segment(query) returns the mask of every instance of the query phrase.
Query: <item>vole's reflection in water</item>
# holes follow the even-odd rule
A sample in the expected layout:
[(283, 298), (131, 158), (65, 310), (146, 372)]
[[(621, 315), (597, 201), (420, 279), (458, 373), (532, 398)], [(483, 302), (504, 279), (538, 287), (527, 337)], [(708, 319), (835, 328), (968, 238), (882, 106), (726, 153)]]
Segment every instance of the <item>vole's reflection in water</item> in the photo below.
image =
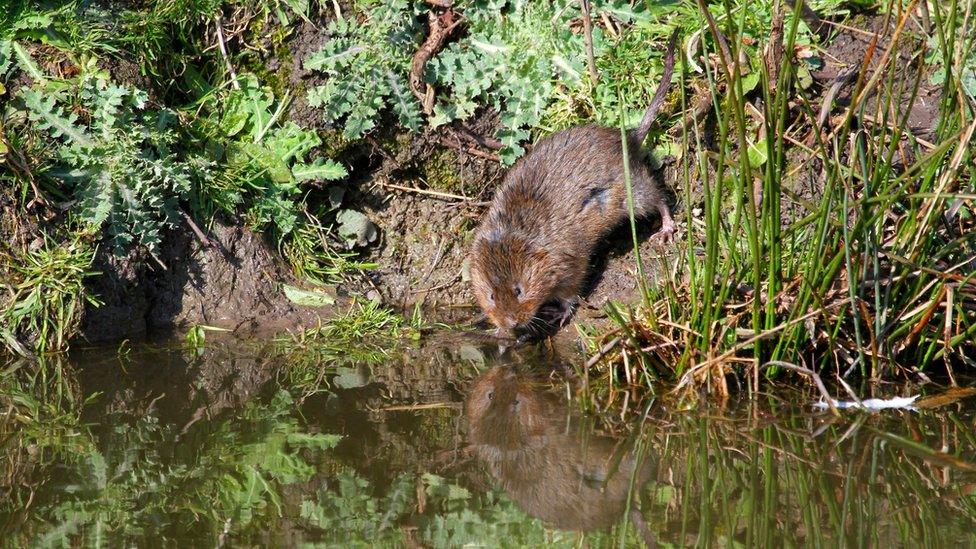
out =
[[(549, 382), (510, 364), (492, 368), (473, 383), (466, 401), (469, 439), (473, 452), (508, 496), (528, 514), (562, 530), (588, 531), (608, 528), (620, 520), (627, 508), (627, 499), (651, 478), (654, 467), (648, 457), (638, 460), (634, 451), (621, 441), (594, 434), (585, 429), (578, 414), (572, 413), (565, 397)], [(648, 546), (654, 543), (634, 501), (630, 517)]]

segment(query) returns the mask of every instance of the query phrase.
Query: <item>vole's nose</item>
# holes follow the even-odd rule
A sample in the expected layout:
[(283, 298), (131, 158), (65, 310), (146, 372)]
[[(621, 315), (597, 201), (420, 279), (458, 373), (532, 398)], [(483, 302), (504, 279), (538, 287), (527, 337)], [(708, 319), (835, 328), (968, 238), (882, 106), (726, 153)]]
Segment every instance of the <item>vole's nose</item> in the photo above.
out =
[(504, 321), (499, 323), (495, 331), (495, 336), (500, 339), (513, 340), (516, 338), (516, 325), (514, 321)]

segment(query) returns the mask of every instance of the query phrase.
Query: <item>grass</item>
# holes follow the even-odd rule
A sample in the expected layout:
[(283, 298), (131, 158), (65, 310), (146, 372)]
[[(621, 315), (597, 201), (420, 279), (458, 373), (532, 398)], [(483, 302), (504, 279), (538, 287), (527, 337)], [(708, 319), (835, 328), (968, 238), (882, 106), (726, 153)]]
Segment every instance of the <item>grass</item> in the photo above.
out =
[(336, 368), (357, 368), (375, 365), (390, 359), (391, 355), (407, 341), (419, 339), (424, 320), (417, 316), (409, 320), (372, 300), (353, 301), (345, 312), (340, 312), (326, 323), (276, 340), (277, 351), (285, 356), (287, 365), (283, 370), (283, 375), (292, 387), (301, 387), (306, 397), (320, 390), (326, 375), (334, 372)]
[[(716, 62), (703, 65), (714, 112), (711, 138), (697, 125), (681, 135), (678, 189), (688, 232), (665, 273), (679, 273), (644, 287), (643, 304), (632, 310), (611, 309), (618, 326), (607, 338), (621, 334), (621, 353), (610, 353), (614, 364), (626, 357), (627, 379), (671, 378), (681, 387), (705, 387), (727, 395), (729, 379), (737, 378), (755, 389), (760, 376), (777, 371), (766, 363), (785, 360), (830, 375), (847, 376), (854, 372), (868, 379), (879, 380), (972, 366), (976, 326), (976, 234), (971, 150), (974, 122), (973, 104), (958, 78), (947, 77), (931, 144), (912, 133), (908, 118), (928, 69), (918, 45), (925, 40), (906, 30), (914, 14), (890, 1), (884, 6), (891, 41), (879, 43), (854, 79), (851, 105), (834, 107), (830, 127), (817, 131), (818, 99), (797, 85), (797, 73), (788, 54), (779, 66), (751, 65), (761, 75), (755, 91), (745, 94), (748, 67), (739, 64), (738, 46), (746, 42), (747, 22), (728, 2), (723, 4), (724, 23), (718, 24), (711, 11), (702, 26), (714, 40), (703, 42)], [(931, 7), (932, 34), (941, 38), (938, 57), (959, 68), (973, 46), (973, 24), (961, 5), (950, 3)], [(794, 52), (801, 23), (782, 2), (773, 7), (785, 16), (782, 51)], [(813, 197), (799, 197), (790, 185), (797, 176), (815, 180)], [(717, 31), (728, 37), (730, 59), (715, 45)], [(688, 90), (689, 61), (683, 60), (685, 84)], [(689, 107), (694, 98), (682, 95), (680, 106)]]
[(31, 356), (36, 353), (65, 351), (80, 321), (83, 307), (89, 304), (96, 306), (100, 303), (84, 286), (85, 280), (94, 275), (90, 267), (95, 251), (90, 235), (74, 234), (63, 244), (46, 235), (37, 247), (23, 251), (7, 243), (0, 243), (0, 271), (3, 275), (6, 296), (0, 299), (0, 333), (4, 346), (23, 356)]

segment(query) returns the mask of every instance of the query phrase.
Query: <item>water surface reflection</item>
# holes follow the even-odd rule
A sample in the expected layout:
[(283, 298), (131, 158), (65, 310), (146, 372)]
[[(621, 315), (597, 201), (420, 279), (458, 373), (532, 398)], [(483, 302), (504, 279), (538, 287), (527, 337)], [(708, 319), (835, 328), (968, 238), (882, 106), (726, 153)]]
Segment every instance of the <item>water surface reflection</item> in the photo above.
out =
[(42, 364), (8, 363), (0, 375), (0, 529), (11, 545), (176, 544), (507, 546), (562, 546), (675, 545), (976, 545), (976, 416), (968, 399), (917, 412), (845, 413), (840, 419), (811, 409), (815, 394), (778, 387), (774, 397), (676, 413), (662, 401), (651, 406), (642, 421), (622, 424), (579, 413), (581, 384), (545, 350), (501, 358), (476, 339), (448, 336), (365, 361), (361, 353), (323, 353), (266, 343), (208, 343), (204, 350), (169, 346), (93, 351)]
[(468, 439), (475, 454), (504, 492), (527, 513), (558, 529), (588, 531), (612, 527), (624, 513), (631, 494), (645, 483), (652, 474), (651, 460), (636, 455), (626, 441), (594, 433), (591, 421), (585, 421), (567, 401), (564, 388), (519, 371), (518, 366), (500, 365), (492, 368), (473, 382), (467, 398)]

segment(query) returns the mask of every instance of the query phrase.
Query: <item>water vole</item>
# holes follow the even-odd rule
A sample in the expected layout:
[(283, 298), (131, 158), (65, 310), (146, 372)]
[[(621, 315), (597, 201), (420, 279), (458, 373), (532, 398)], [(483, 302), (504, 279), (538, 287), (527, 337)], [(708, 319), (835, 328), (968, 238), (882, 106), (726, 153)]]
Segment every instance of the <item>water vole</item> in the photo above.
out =
[[(629, 217), (620, 129), (587, 125), (567, 129), (542, 139), (529, 154), (518, 161), (508, 173), (475, 236), (471, 254), (470, 270), (474, 293), (480, 305), (501, 336), (511, 338), (531, 327), (544, 305), (556, 304), (559, 325), (568, 319), (586, 277), (592, 252), (599, 241)], [(635, 216), (642, 218), (657, 212), (663, 221), (658, 237), (667, 242), (675, 228), (667, 203), (645, 164), (640, 160), (639, 150), (652, 125), (669, 87), (674, 66), (675, 32), (669, 43), (661, 82), (639, 126), (627, 133), (630, 173), (633, 191)]]

